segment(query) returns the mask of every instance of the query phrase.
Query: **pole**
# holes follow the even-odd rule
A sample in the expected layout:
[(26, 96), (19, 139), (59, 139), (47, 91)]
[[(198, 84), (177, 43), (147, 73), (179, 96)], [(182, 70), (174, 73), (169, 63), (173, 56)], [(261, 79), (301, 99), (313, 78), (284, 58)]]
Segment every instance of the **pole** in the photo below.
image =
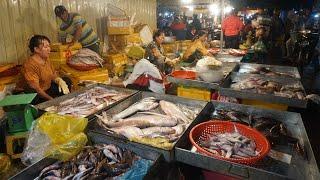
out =
[[(224, 17), (224, 0), (220, 0), (220, 4), (221, 18), (221, 26), (222, 24)], [(220, 40), (220, 53), (222, 53), (223, 45), (223, 36), (222, 25), (221, 27)]]

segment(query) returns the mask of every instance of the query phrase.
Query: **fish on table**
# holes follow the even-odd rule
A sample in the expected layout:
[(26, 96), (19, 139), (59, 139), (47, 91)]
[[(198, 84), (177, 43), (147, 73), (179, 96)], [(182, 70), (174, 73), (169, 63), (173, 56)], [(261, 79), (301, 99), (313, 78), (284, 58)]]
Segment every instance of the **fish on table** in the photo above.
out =
[(128, 96), (129, 94), (112, 90), (107, 89), (102, 87), (94, 87), (77, 96), (59, 103), (58, 105), (48, 107), (44, 110), (51, 112), (55, 112), (62, 115), (68, 114), (69, 115), (80, 116), (84, 117), (89, 115), (104, 107), (114, 103)]
[(167, 101), (163, 100), (159, 100), (153, 97), (149, 97), (141, 100), (133, 104), (127, 108), (120, 112), (113, 115), (107, 114), (106, 112), (102, 112), (102, 115), (96, 115), (98, 118), (98, 124), (103, 127), (110, 131), (115, 133), (120, 134), (131, 140), (138, 140), (142, 142), (149, 142), (145, 139), (154, 138), (163, 138), (167, 144), (166, 146), (172, 142), (174, 142), (179, 138), (189, 125), (196, 115), (200, 112), (200, 108), (191, 108), (184, 105), (177, 104)]

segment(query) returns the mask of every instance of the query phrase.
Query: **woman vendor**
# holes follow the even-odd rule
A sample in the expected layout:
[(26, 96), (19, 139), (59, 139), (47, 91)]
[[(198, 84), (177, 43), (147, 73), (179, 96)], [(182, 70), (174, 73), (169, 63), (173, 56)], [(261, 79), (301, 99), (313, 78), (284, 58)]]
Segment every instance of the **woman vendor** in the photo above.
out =
[(48, 58), (51, 50), (50, 47), (50, 40), (46, 36), (40, 35), (34, 35), (30, 40), (29, 44), (29, 48), (32, 54), (23, 64), (21, 70), (21, 74), (14, 93), (16, 94), (21, 93), (37, 93), (37, 95), (33, 100), (32, 104), (37, 104), (45, 101), (50, 100), (56, 97), (64, 94), (68, 94), (71, 87), (71, 83), (70, 79), (66, 78), (62, 78), (58, 77), (57, 73), (54, 69)]
[(171, 59), (165, 56), (164, 54), (164, 50), (162, 46), (163, 41), (165, 36), (163, 31), (159, 30), (155, 32), (153, 36), (153, 41), (147, 46), (146, 51), (145, 58), (158, 67), (159, 70), (164, 73), (167, 72), (167, 73), (171, 73), (169, 69), (176, 64), (179, 60), (179, 58)]
[(208, 51), (205, 46), (205, 42), (207, 41), (207, 37), (208, 35), (206, 31), (200, 30), (202, 31), (199, 31), (192, 41), (192, 43), (188, 48), (184, 54), (183, 58), (185, 62), (193, 63), (194, 61), (200, 59), (204, 56), (212, 56)]

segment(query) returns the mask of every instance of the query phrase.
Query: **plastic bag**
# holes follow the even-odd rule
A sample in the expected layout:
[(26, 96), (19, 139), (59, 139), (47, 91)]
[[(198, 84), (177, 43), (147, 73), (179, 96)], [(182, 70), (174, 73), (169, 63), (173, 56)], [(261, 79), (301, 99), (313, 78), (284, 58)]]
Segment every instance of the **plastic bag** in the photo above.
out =
[(51, 113), (46, 113), (43, 115), (34, 122), (32, 130), (29, 135), (29, 137), (21, 159), (25, 165), (29, 165), (34, 163), (46, 156), (52, 157), (60, 160), (65, 161), (69, 159), (80, 152), (87, 142), (87, 138), (83, 131), (86, 127), (88, 122), (86, 118), (82, 118)]
[(0, 154), (0, 174), (3, 174), (7, 172), (11, 165), (10, 157), (8, 155), (1, 153)]

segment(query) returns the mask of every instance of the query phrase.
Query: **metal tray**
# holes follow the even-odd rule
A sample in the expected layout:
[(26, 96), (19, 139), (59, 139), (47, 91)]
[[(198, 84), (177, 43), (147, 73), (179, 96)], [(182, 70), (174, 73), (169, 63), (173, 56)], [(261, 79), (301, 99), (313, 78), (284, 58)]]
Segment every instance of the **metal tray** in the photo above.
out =
[[(233, 80), (237, 80), (244, 79), (250, 77), (256, 77), (261, 78), (266, 80), (270, 80), (281, 83), (281, 84), (286, 85), (284, 84), (299, 83), (303, 89), (303, 86), (299, 80), (291, 78), (269, 77), (261, 75), (255, 74), (244, 74), (236, 73), (232, 72), (227, 78), (220, 89), (219, 92), (221, 95), (239, 98), (246, 99), (250, 99), (259, 100), (272, 103), (284, 104), (289, 106), (291, 107), (306, 108), (307, 104), (307, 100), (305, 98), (304, 100), (295, 98), (289, 98), (278, 96), (271, 94), (263, 94), (253, 93), (252, 91), (244, 90), (235, 90), (230, 88), (230, 86)], [(305, 91), (304, 94), (306, 95)]]
[[(132, 149), (124, 144), (120, 144), (116, 141), (108, 140), (110, 139), (105, 139), (104, 136), (99, 135), (99, 134), (90, 133), (88, 134), (90, 141), (91, 139), (92, 144), (104, 143), (109, 144), (113, 144), (125, 149), (128, 149), (132, 151), (139, 156), (145, 159), (151, 160), (154, 162), (143, 179), (154, 179), (153, 177), (157, 175), (157, 171), (159, 167), (160, 163), (163, 159), (162, 155), (156, 152), (152, 151), (144, 151), (146, 150), (140, 148), (136, 148)], [(33, 179), (37, 177), (43, 168), (44, 168), (56, 162), (58, 160), (49, 158), (44, 158), (36, 163), (35, 163), (21, 171), (21, 172), (10, 178), (10, 180), (18, 180)]]
[[(36, 108), (44, 112), (47, 107), (53, 106), (58, 104), (63, 101), (70, 99), (79, 95), (90, 89), (97, 87), (102, 87), (107, 89), (114, 90), (121, 92), (123, 92), (129, 94), (128, 97), (122, 99), (108, 106), (104, 106), (94, 113), (99, 113), (106, 109), (110, 108), (121, 102), (131, 96), (137, 93), (138, 93), (138, 91), (129, 89), (121, 88), (110, 86), (103, 84), (95, 84), (81, 89), (78, 91), (76, 91), (66, 95), (58, 97), (52, 100), (36, 105)], [(92, 119), (94, 116), (95, 115), (91, 114), (87, 116), (88, 119)]]
[[(120, 112), (136, 102), (140, 101), (142, 99), (148, 97), (154, 97), (158, 99), (165, 100), (185, 105), (190, 106), (198, 107), (202, 109), (206, 104), (208, 102), (191, 100), (175, 96), (159, 94), (147, 92), (139, 92), (139, 93), (132, 96), (124, 101), (109, 109), (106, 112), (111, 115)], [(128, 147), (133, 148), (140, 147), (147, 150), (159, 152), (159, 153), (163, 154), (164, 157), (167, 162), (171, 162), (174, 158), (174, 145), (172, 149), (170, 150), (166, 150), (148, 145), (130, 141), (120, 135), (115, 134), (111, 133), (107, 130), (99, 125), (96, 120), (94, 120), (90, 122), (89, 121), (87, 129), (89, 134), (91, 132), (103, 134), (105, 139), (107, 139), (115, 141), (120, 142), (127, 145)], [(185, 131), (186, 132), (189, 128), (196, 120), (194, 120), (191, 124)]]
[[(240, 178), (241, 179), (320, 179), (320, 175), (312, 149), (304, 126), (300, 114), (296, 113), (261, 109), (250, 106), (237, 104), (217, 102), (211, 101), (197, 117), (199, 122), (204, 122), (210, 119), (210, 114), (217, 108), (223, 108), (229, 110), (235, 110), (254, 115), (257, 115), (271, 118), (280, 121), (286, 125), (289, 134), (293, 137), (297, 138), (304, 148), (307, 155), (305, 159), (294, 151), (291, 151), (292, 155), (291, 163), (289, 164), (275, 160), (273, 162), (270, 166), (258, 167), (253, 167), (216, 159), (212, 157), (190, 151), (192, 145), (189, 140), (189, 130), (182, 136), (175, 149), (175, 157), (176, 161), (182, 162), (187, 164), (223, 174)], [(277, 150), (281, 152), (285, 152), (291, 147), (282, 147), (284, 151)]]
[(231, 62), (238, 63), (242, 60), (243, 56), (235, 56), (231, 55), (227, 52), (222, 52), (224, 53), (219, 53), (213, 56), (218, 60), (224, 62), (229, 62), (229, 63)]
[[(255, 68), (262, 67), (269, 68), (274, 71), (276, 72), (287, 73), (291, 73), (293, 75), (292, 77), (288, 76), (281, 76), (280, 77), (289, 78), (294, 78), (299, 79), (301, 78), (298, 69), (296, 67), (286, 66), (269, 65), (263, 64), (259, 64), (245, 63), (241, 63), (234, 69), (234, 73), (235, 72), (241, 73), (238, 71), (243, 67), (245, 66)], [(274, 77), (278, 77), (280, 76), (273, 76)], [(250, 72), (249, 74), (251, 74)]]
[[(188, 79), (176, 78), (171, 76), (167, 76), (167, 80), (172, 83), (173, 83), (186, 86), (202, 88), (207, 89), (214, 90), (218, 90), (223, 83), (224, 80), (219, 81), (221, 82), (212, 83), (204, 81), (200, 79), (192, 80)], [(238, 63), (228, 62), (223, 62), (222, 65), (222, 71), (226, 74), (225, 77), (225, 78), (236, 68), (237, 64)], [(194, 65), (193, 66), (194, 68)]]

